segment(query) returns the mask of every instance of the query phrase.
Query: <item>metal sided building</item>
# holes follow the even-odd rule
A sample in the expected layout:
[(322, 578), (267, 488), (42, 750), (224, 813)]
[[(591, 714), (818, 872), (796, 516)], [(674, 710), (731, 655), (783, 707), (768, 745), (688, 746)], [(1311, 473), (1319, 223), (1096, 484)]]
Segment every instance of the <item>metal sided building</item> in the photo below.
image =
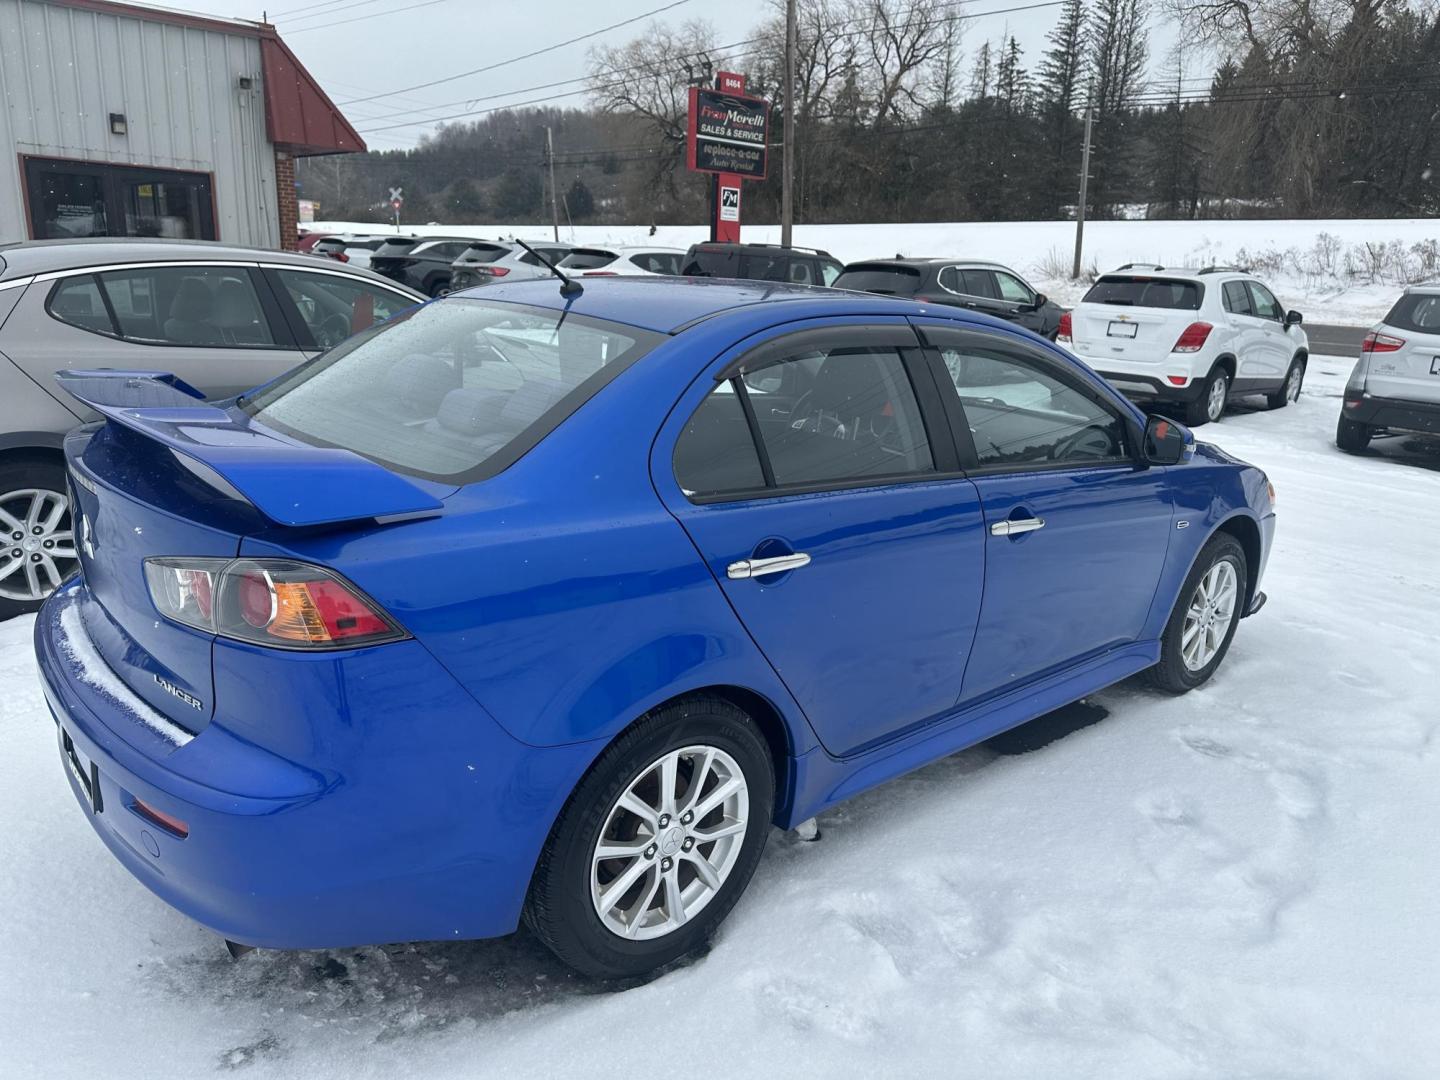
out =
[(364, 142), (269, 24), (216, 18), (107, 0), (0, 0), (0, 242), (90, 236), (139, 236), (204, 239), (271, 248), (295, 246), (298, 208), (293, 157), (363, 151)]

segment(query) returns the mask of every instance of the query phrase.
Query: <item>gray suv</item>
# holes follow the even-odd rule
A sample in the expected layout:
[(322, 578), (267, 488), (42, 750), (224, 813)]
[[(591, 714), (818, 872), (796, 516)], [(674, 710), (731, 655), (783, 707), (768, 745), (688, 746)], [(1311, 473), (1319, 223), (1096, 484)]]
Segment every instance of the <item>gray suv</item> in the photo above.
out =
[(1345, 388), (1342, 411), (1338, 421), (1336, 441), (1341, 450), (1352, 453), (1364, 451), (1374, 437), (1415, 433), (1440, 437), (1440, 284), (1410, 285), (1383, 320), (1365, 337), (1359, 358)]
[(369, 271), (307, 256), (203, 242), (104, 239), (47, 241), (0, 245), (0, 619), (33, 609), (76, 565), (75, 541), (70, 526), (61, 444), (67, 431), (92, 417), (55, 385), (53, 374), (59, 369), (101, 367), (171, 371), (217, 400), (231, 397), (267, 381), (368, 326), (423, 301), (421, 294)]

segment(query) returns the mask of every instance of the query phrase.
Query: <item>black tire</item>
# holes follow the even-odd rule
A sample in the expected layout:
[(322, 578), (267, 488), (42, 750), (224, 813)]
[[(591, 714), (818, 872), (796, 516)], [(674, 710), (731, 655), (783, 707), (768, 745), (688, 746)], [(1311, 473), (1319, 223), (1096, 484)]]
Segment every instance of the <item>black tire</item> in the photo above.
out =
[(1373, 430), (1369, 425), (1350, 420), (1342, 415), (1339, 419), (1337, 427), (1336, 444), (1341, 450), (1348, 453), (1357, 454), (1367, 450), (1373, 436)]
[[(66, 498), (68, 492), (65, 469), (58, 459), (49, 457), (12, 459), (0, 464), (0, 508), (5, 507), (9, 493), (30, 489), (53, 491)], [(0, 595), (0, 620), (38, 610), (44, 599), (22, 600)], [(0, 550), (0, 570), (8, 565), (13, 549), (7, 546)], [(0, 532), (0, 543), (10, 543), (14, 540), (11, 531)], [(59, 528), (69, 528), (67, 513)], [(66, 561), (66, 570), (73, 565), (73, 561)], [(10, 584), (7, 577), (0, 584)]]
[[(1200, 394), (1196, 399), (1185, 404), (1185, 423), (1191, 428), (1221, 419), (1219, 415), (1211, 416), (1209, 406), (1216, 382), (1224, 382), (1227, 402), (1230, 382), (1228, 373), (1223, 367), (1215, 366), (1206, 379)], [(1220, 411), (1223, 416), (1224, 405)]]
[(1287, 370), (1284, 382), (1278, 389), (1266, 395), (1267, 407), (1272, 410), (1286, 407), (1293, 400), (1297, 400), (1302, 390), (1306, 364), (1305, 360), (1297, 357)]
[[(774, 768), (765, 739), (747, 714), (722, 698), (696, 697), (665, 706), (641, 719), (609, 746), (578, 785), (555, 824), (537, 862), (523, 915), (528, 926), (561, 960), (588, 977), (630, 980), (648, 974), (704, 946), (716, 928), (734, 906), (754, 873), (770, 830), (775, 788)], [(623, 791), (667, 752), (699, 743), (718, 748), (734, 758), (745, 778), (750, 802), (740, 855), (712, 899), (679, 929), (650, 940), (625, 939), (602, 923), (590, 896), (592, 855), (611, 810)]]
[[(1158, 688), (1174, 694), (1182, 694), (1194, 689), (1208, 681), (1224, 660), (1244, 613), (1248, 584), (1248, 566), (1244, 550), (1238, 540), (1228, 533), (1218, 533), (1210, 539), (1202, 549), (1185, 581), (1161, 639), (1161, 660), (1147, 672), (1150, 682)], [(1186, 664), (1181, 652), (1187, 611), (1202, 579), (1216, 564), (1223, 561), (1231, 561), (1237, 575), (1237, 593), (1234, 612), (1224, 637), (1214, 656), (1201, 669), (1193, 670)]]
[(431, 298), (439, 298), (448, 295), (450, 291), (451, 278), (447, 276), (438, 276), (427, 283), (425, 291)]

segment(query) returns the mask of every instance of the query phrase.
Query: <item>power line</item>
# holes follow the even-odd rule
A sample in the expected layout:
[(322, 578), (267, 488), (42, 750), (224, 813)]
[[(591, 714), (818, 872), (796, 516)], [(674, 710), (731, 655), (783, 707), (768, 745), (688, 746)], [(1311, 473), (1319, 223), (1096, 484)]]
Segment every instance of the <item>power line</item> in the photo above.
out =
[[(384, 11), (370, 13), (332, 22), (306, 26), (296, 29), (286, 31), (290, 36), (315, 30), (323, 29), (409, 11), (434, 5), (447, 0), (420, 0), (420, 2), (408, 4), (398, 8), (388, 9)], [(336, 9), (336, 13), (344, 9)], [(371, 0), (362, 0), (367, 3)]]
[[(624, 85), (623, 81), (617, 81), (586, 87), (541, 98), (478, 110), (469, 110), (441, 116), (434, 116), (382, 126), (359, 129), (361, 133), (385, 131), (483, 115), (511, 108), (518, 108), (574, 96), (596, 90), (601, 90)], [(964, 12), (937, 20), (937, 23), (964, 21), (995, 15), (1029, 11), (1060, 6), (1065, 0), (1042, 0), (1038, 2), (974, 13)], [(677, 60), (722, 54), (743, 46), (768, 43), (768, 39), (762, 36), (678, 55)], [(629, 74), (637, 71), (658, 74), (676, 73), (683, 69), (678, 67), (654, 68), (649, 65), (637, 65), (627, 68), (616, 69), (612, 74)], [(835, 39), (861, 36), (872, 32), (868, 27), (836, 34)], [(758, 54), (763, 49), (753, 49), (748, 51), (720, 58), (731, 61)], [(586, 76), (549, 85), (557, 86), (586, 81)], [(475, 98), (470, 101), (486, 100), (511, 95), (507, 93), (490, 95), (486, 98)], [(950, 7), (958, 6), (964, 0), (955, 0), (941, 6)], [(892, 29), (907, 27), (912, 23), (906, 23)], [(352, 99), (352, 101), (373, 100), (369, 99)], [(403, 109), (395, 115), (404, 115)], [(527, 91), (514, 91), (510, 93), (522, 93)], [(382, 94), (373, 97), (390, 96)]]
[(378, 99), (446, 83), (503, 67), (559, 49), (656, 15), (690, 2), (692, 0), (671, 0), (671, 2), (636, 16), (531, 52), (454, 75), (365, 97), (338, 103), (343, 105)]

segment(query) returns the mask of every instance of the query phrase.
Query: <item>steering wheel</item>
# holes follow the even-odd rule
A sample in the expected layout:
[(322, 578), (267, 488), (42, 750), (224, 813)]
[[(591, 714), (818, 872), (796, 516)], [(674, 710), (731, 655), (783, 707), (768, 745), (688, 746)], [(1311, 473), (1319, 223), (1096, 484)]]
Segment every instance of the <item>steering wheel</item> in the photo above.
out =
[(1052, 446), (1047, 457), (1057, 461), (1074, 459), (1091, 460), (1098, 460), (1114, 456), (1116, 451), (1113, 436), (1107, 428), (1100, 424), (1090, 424)]
[(821, 410), (811, 414), (808, 409), (814, 392), (806, 390), (796, 401), (791, 411), (791, 427), (808, 430), (838, 438), (845, 438), (850, 434), (838, 415)]
[(335, 313), (324, 318), (315, 332), (317, 344), (324, 348), (329, 348), (339, 344), (351, 336), (350, 322), (343, 314)]

